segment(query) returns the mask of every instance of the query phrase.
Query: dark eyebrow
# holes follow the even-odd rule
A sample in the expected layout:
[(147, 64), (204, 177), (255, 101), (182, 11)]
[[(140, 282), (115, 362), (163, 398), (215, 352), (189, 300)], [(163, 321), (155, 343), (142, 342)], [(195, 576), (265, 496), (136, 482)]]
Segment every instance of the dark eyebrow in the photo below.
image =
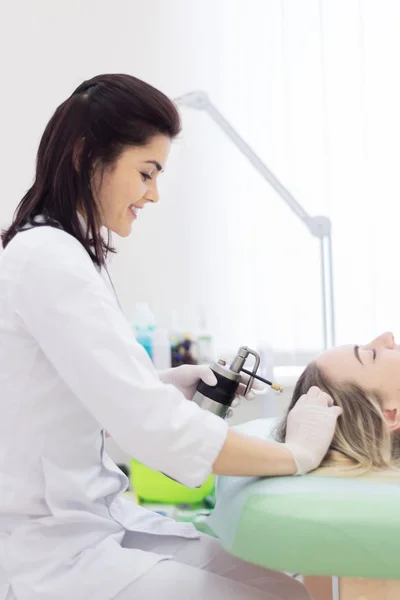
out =
[(356, 358), (362, 365), (364, 364), (361, 360), (359, 353), (359, 347), (360, 346), (356, 345), (354, 347), (354, 353)]
[(144, 162), (148, 164), (153, 164), (157, 169), (160, 172), (164, 171), (161, 165), (158, 161), (153, 160), (149, 160)]

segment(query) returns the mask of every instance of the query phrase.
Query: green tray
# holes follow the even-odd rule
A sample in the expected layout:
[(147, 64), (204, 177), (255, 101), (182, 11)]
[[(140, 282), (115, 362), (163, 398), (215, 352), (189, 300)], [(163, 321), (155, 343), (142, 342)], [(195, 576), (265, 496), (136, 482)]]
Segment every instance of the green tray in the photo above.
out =
[(185, 486), (175, 481), (160, 473), (149, 468), (135, 460), (131, 458), (131, 483), (137, 497), (140, 502), (145, 502), (173, 504), (196, 504), (201, 502), (208, 496), (213, 495), (215, 479), (211, 475), (201, 487), (193, 489)]

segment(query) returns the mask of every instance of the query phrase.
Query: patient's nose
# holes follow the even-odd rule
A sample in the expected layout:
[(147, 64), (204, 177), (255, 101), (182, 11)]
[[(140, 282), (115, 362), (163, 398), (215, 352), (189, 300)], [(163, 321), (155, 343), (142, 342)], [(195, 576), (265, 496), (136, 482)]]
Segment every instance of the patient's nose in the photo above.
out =
[(382, 334), (370, 342), (367, 346), (369, 348), (374, 348), (378, 347), (392, 349), (396, 346), (395, 341), (393, 333), (389, 331)]

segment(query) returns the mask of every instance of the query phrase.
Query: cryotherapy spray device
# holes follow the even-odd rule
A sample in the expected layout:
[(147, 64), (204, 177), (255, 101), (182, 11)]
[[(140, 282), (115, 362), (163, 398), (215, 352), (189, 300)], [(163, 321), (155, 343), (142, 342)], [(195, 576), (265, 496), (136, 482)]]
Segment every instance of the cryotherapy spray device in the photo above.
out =
[[(217, 379), (217, 384), (214, 386), (210, 386), (202, 381), (198, 383), (197, 390), (192, 400), (202, 408), (210, 411), (222, 418), (227, 417), (241, 380), (241, 372), (250, 376), (244, 393), (245, 398), (252, 386), (255, 379), (259, 380), (268, 385), (277, 391), (282, 392), (283, 388), (279, 385), (271, 382), (259, 376), (257, 373), (260, 363), (260, 357), (258, 353), (243, 345), (239, 349), (231, 365), (227, 366), (226, 361), (222, 359), (210, 366)], [(244, 369), (246, 361), (251, 354), (255, 359), (254, 367), (252, 371)]]

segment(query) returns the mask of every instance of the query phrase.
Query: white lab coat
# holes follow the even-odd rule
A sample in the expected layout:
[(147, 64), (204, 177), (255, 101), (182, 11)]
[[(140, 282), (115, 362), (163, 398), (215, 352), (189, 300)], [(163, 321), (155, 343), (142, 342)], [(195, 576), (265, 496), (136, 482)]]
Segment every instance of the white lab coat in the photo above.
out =
[(10, 586), (18, 600), (109, 600), (163, 558), (153, 553), (123, 548), (123, 539), (127, 532), (149, 532), (153, 534), (198, 537), (191, 524), (177, 523), (150, 512), (120, 497), (128, 481), (104, 450), (104, 430), (108, 431), (124, 451), (144, 463), (190, 486), (197, 486), (205, 481), (226, 437), (227, 426), (223, 420), (191, 403), (175, 388), (161, 383), (146, 353), (136, 341), (109, 285), (77, 240), (59, 229), (41, 226), (18, 234), (0, 256), (0, 599), (5, 598)]

